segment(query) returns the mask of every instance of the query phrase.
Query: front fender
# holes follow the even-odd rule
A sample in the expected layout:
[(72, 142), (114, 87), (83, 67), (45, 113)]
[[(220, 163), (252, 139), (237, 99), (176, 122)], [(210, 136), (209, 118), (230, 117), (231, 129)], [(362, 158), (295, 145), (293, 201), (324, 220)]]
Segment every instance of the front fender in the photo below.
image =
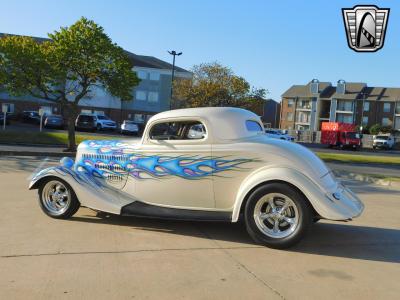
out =
[(118, 191), (98, 184), (91, 176), (87, 176), (84, 172), (74, 170), (71, 165), (67, 165), (61, 160), (62, 165), (54, 167), (47, 168), (40, 171), (34, 175), (29, 184), (29, 189), (38, 189), (41, 181), (48, 177), (54, 177), (59, 178), (67, 182), (72, 188), (82, 206), (88, 207), (93, 209), (116, 214), (120, 214), (122, 207), (134, 201), (135, 199), (123, 197)]
[(240, 211), (244, 200), (251, 190), (261, 184), (273, 181), (281, 181), (289, 183), (299, 189), (305, 196), (318, 214), (323, 218), (333, 220), (347, 220), (357, 216), (362, 212), (363, 206), (356, 196), (344, 187), (342, 193), (344, 197), (340, 200), (335, 200), (330, 197), (332, 190), (339, 189), (340, 184), (336, 182), (335, 187), (330, 187), (328, 191), (320, 183), (316, 182), (304, 174), (295, 169), (287, 167), (273, 167), (271, 168), (263, 168), (251, 174), (244, 180), (239, 189), (235, 202), (232, 217), (232, 223), (238, 220)]

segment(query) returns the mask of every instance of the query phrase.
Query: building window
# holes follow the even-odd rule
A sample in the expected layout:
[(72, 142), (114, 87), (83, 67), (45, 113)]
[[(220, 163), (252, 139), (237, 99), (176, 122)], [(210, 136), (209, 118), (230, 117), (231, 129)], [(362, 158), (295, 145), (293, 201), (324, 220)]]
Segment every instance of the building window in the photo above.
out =
[(158, 92), (149, 92), (148, 95), (148, 102), (155, 103), (157, 103), (159, 99), (158, 98)]
[(104, 116), (105, 115), (104, 111), (96, 110), (95, 109), (94, 114), (101, 116)]
[(339, 100), (337, 104), (337, 110), (340, 111), (352, 111), (352, 101), (347, 101)]
[(146, 101), (146, 91), (137, 90), (136, 93), (136, 100), (145, 101)]
[(362, 123), (363, 125), (367, 125), (368, 123), (368, 116), (363, 116)]
[(150, 80), (157, 81), (159, 81), (160, 77), (160, 73), (156, 72), (150, 72)]
[(298, 112), (297, 116), (296, 117), (296, 122), (299, 123), (310, 123), (310, 119), (311, 115), (309, 112)]
[(398, 114), (400, 114), (400, 102), (397, 102), (396, 105), (396, 109), (395, 113)]
[(391, 107), (391, 103), (387, 102), (385, 102), (383, 106), (383, 112), (390, 112)]
[(143, 123), (145, 118), (145, 115), (141, 114), (134, 114), (134, 121), (138, 123)]
[(368, 104), (371, 104), (367, 101), (365, 101), (364, 104), (364, 110), (363, 108), (364, 112), (368, 112), (369, 111), (369, 107), (370, 105)]
[(350, 114), (337, 114), (336, 120), (337, 122), (346, 123), (351, 123), (349, 124), (353, 123), (353, 116)]
[(287, 115), (287, 121), (293, 121), (293, 113), (292, 112), (288, 112)]
[[(2, 104), (7, 106), (7, 110), (6, 112), (10, 113), (14, 113), (15, 109), (14, 104), (12, 103), (6, 103)], [(2, 110), (2, 106), (0, 106), (0, 109)], [(0, 112), (4, 112), (3, 111), (0, 111)]]
[(395, 128), (396, 130), (400, 130), (400, 117), (396, 117), (395, 122)]
[(92, 110), (86, 109), (82, 109), (81, 112), (83, 114), (91, 114), (92, 112)]
[(294, 104), (294, 100), (292, 99), (288, 99), (288, 107), (293, 107)]
[(383, 126), (387, 126), (391, 125), (390, 119), (386, 117), (382, 118), (382, 124)]
[(137, 75), (139, 79), (145, 79), (143, 80), (147, 79), (147, 72), (142, 70), (138, 70), (140, 71), (137, 71)]
[(302, 99), (297, 102), (297, 108), (304, 109), (311, 109), (311, 101), (309, 100)]

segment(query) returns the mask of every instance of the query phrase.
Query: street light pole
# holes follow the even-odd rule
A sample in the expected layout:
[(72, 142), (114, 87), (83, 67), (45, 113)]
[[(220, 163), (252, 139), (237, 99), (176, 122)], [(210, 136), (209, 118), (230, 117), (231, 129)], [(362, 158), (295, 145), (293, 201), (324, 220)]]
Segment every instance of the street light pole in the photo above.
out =
[(171, 50), (173, 51), (168, 51), (169, 54), (173, 56), (172, 73), (171, 83), (170, 100), (170, 111), (172, 108), (173, 90), (174, 79), (175, 67), (175, 57), (178, 56), (182, 55), (182, 52), (177, 53), (175, 50)]
[(363, 127), (363, 123), (364, 111), (365, 100), (366, 94), (367, 93), (363, 92), (362, 95), (363, 96), (362, 101), (361, 116), (360, 127)]

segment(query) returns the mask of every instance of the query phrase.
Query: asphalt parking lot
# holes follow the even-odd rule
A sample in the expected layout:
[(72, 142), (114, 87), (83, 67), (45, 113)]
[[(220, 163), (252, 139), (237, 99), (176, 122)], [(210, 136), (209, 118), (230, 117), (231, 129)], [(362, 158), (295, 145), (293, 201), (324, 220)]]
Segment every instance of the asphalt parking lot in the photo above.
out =
[(262, 247), (253, 243), (241, 224), (167, 221), (111, 216), (83, 208), (70, 220), (55, 220), (45, 216), (37, 205), (36, 191), (27, 191), (28, 178), (32, 171), (40, 165), (40, 160), (29, 158), (0, 157), (0, 299), (84, 298), (89, 299), (275, 299), (375, 299), (379, 298), (398, 299), (400, 292), (400, 191), (386, 187), (369, 185), (365, 183), (347, 182), (364, 202), (366, 209), (361, 217), (349, 223), (331, 222), (322, 222), (315, 224), (308, 236), (301, 244), (287, 251), (274, 250)]

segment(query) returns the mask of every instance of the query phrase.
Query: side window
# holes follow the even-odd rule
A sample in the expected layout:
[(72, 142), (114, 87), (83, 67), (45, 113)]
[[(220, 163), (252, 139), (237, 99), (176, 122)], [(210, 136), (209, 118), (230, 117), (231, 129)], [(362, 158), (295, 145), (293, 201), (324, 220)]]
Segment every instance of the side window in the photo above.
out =
[(248, 131), (254, 132), (261, 131), (262, 133), (262, 128), (260, 124), (258, 122), (251, 120), (247, 120), (246, 123), (246, 127)]
[(205, 127), (201, 122), (197, 121), (184, 121), (180, 122), (168, 122), (155, 124), (151, 129), (149, 135), (150, 139), (157, 140), (184, 140), (203, 139), (206, 135), (206, 131)]
[(187, 134), (187, 139), (201, 139), (205, 138), (206, 134), (206, 130), (203, 124), (199, 123), (198, 123), (190, 126), (188, 131)]

